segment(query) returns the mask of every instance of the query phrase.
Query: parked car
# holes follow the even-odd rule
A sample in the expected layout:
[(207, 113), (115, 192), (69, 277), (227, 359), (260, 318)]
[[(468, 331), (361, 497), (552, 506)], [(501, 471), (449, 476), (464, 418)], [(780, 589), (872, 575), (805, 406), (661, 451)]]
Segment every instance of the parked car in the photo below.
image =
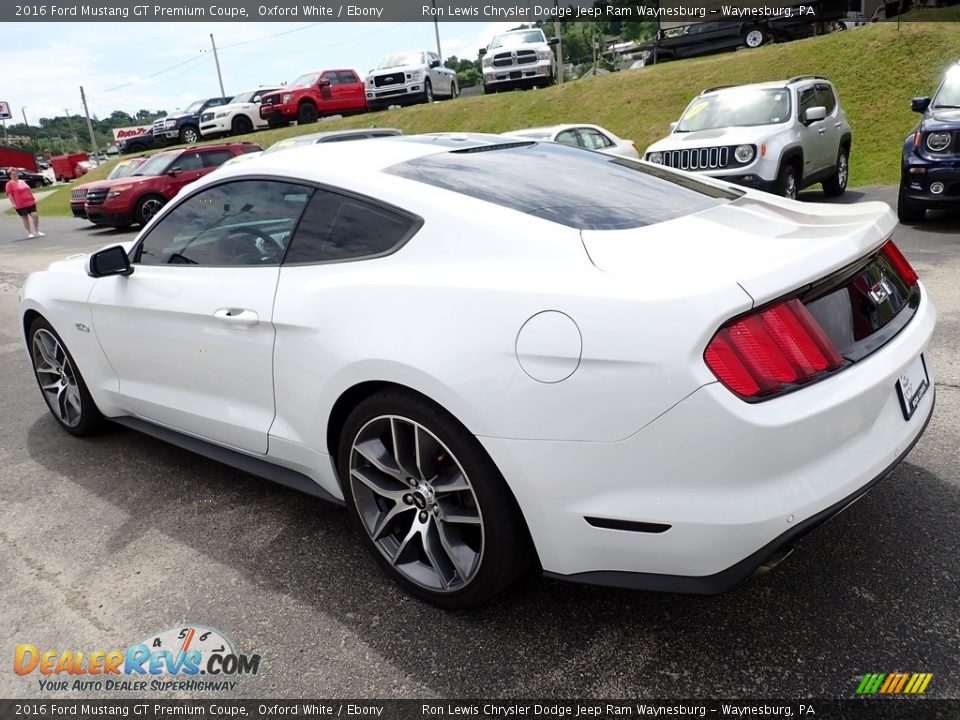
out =
[(655, 42), (643, 47), (653, 53), (650, 62), (662, 62), (734, 50), (741, 47), (757, 48), (773, 40), (773, 34), (764, 20), (751, 20), (747, 22), (736, 20), (723, 20), (698, 23), (659, 30)]
[(425, 102), (430, 104), (437, 97), (452, 99), (457, 97), (459, 93), (456, 71), (444, 67), (440, 57), (434, 52), (417, 50), (389, 54), (380, 61), (375, 69), (370, 71), (365, 78), (367, 104), (372, 109), (384, 107), (393, 104)]
[(78, 178), (87, 172), (89, 168), (88, 163), (89, 157), (87, 153), (83, 152), (77, 152), (54, 156), (50, 160), (54, 176), (58, 182), (66, 182)]
[(75, 436), (91, 435), (105, 418), (345, 506), (370, 552), (388, 575), (417, 597), (448, 608), (472, 607), (487, 601), (533, 567), (567, 581), (679, 592), (718, 593), (785, 556), (784, 548), (858, 500), (910, 452), (933, 413), (935, 389), (927, 349), (935, 327), (935, 308), (912, 267), (890, 239), (897, 220), (886, 204), (806, 205), (637, 162), (549, 143), (449, 135), (319, 144), (260, 157), (202, 179), (177, 196), (132, 242), (57, 262), (25, 281), (19, 321), (42, 397), (59, 427)]
[(390, 137), (402, 135), (402, 130), (391, 128), (358, 128), (320, 132), (283, 139), (268, 147), (264, 152), (271, 153), (288, 148), (311, 144), (337, 142), (383, 137)]
[(273, 87), (261, 88), (244, 92), (234, 97), (227, 104), (204, 111), (200, 117), (200, 134), (207, 137), (246, 134), (258, 129), (266, 128), (269, 124), (261, 119), (259, 111), (262, 95), (274, 92), (279, 88)]
[(158, 211), (184, 187), (211, 172), (232, 157), (248, 152), (262, 151), (260, 146), (248, 141), (207, 145), (161, 152), (151, 157), (126, 177), (101, 181), (87, 188), (84, 207), (87, 218), (95, 224), (124, 228), (135, 223), (144, 227)]
[(844, 193), (848, 181), (852, 131), (832, 83), (821, 76), (798, 76), (785, 81), (706, 89), (690, 103), (677, 123), (672, 124), (670, 135), (646, 148), (645, 160), (683, 170), (701, 173), (731, 182), (794, 198), (802, 188), (821, 182), (825, 195), (836, 196)]
[[(87, 217), (85, 206), (87, 190), (103, 181), (98, 181), (93, 183), (86, 183), (72, 188), (70, 202), (71, 212), (74, 217), (83, 218)], [(120, 160), (107, 176), (106, 180), (112, 180), (130, 175), (147, 160), (147, 155), (138, 157)]]
[(261, 97), (260, 117), (272, 127), (280, 127), (295, 121), (299, 124), (309, 124), (317, 121), (320, 116), (339, 114), (344, 115), (368, 111), (364, 84), (356, 72), (350, 69), (315, 70), (304, 74), (282, 89)]
[(901, 158), (901, 177), (898, 198), (898, 216), (903, 223), (916, 223), (923, 220), (928, 209), (953, 208), (960, 206), (960, 63), (949, 68), (933, 97), (920, 97), (912, 99), (911, 110), (922, 114), (921, 119), (904, 141)]
[(162, 147), (164, 144), (157, 140), (152, 131), (122, 139), (118, 142), (117, 147), (120, 154), (124, 154), (141, 153), (145, 151)]
[(201, 115), (209, 109), (225, 105), (231, 101), (232, 97), (216, 97), (207, 99), (198, 100), (192, 103), (184, 110), (178, 110), (154, 121), (151, 131), (159, 146), (178, 143), (185, 144), (195, 144), (201, 139), (200, 129)]
[(633, 141), (621, 139), (611, 132), (597, 125), (583, 124), (565, 124), (553, 126), (530, 128), (502, 133), (506, 136), (522, 137), (546, 141), (558, 142), (562, 144), (635, 159), (639, 159), (639, 154)]
[[(27, 183), (30, 188), (37, 188), (51, 185), (53, 181), (43, 173), (31, 171), (21, 167), (17, 167), (19, 179)], [(4, 166), (0, 168), (0, 191), (2, 187), (10, 179), (8, 167)]]
[(488, 94), (502, 90), (524, 87), (547, 87), (553, 84), (555, 79), (554, 66), (555, 60), (552, 48), (559, 42), (558, 38), (547, 39), (542, 30), (538, 28), (527, 28), (500, 33), (493, 38), (487, 47), (480, 50), (484, 92)]

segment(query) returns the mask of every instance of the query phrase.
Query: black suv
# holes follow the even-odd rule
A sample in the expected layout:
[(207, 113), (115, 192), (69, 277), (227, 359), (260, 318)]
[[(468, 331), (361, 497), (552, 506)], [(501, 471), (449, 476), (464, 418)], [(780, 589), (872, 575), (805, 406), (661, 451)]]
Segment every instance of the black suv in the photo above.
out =
[(927, 209), (960, 206), (960, 62), (949, 69), (933, 98), (921, 97), (912, 99), (911, 108), (924, 116), (905, 140), (902, 148), (901, 179), (898, 198), (898, 216), (902, 223), (914, 223), (922, 221)]
[(186, 144), (194, 144), (201, 139), (199, 128), (201, 114), (210, 108), (227, 104), (231, 101), (232, 97), (221, 97), (198, 100), (192, 103), (185, 110), (177, 110), (164, 117), (153, 122), (152, 129), (153, 138), (161, 145), (177, 143)]

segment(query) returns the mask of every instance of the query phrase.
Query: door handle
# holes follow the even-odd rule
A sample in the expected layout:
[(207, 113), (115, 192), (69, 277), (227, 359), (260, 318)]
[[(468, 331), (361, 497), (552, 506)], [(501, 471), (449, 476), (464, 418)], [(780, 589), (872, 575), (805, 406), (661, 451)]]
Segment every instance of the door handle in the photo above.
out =
[(834, 124), (834, 127), (838, 129), (841, 128), (841, 124), (842, 123), (838, 122)]
[(259, 321), (258, 315), (255, 311), (236, 308), (220, 308), (213, 313), (215, 318), (228, 324), (248, 326), (257, 325)]
[(818, 134), (822, 135), (825, 134), (825, 130), (824, 128), (820, 128), (817, 130)]

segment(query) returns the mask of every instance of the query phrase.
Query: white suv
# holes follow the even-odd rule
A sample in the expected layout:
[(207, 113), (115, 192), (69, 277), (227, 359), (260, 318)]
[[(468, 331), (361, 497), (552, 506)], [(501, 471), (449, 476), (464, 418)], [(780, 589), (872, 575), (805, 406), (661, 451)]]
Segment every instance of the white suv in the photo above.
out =
[(257, 89), (244, 92), (232, 98), (228, 104), (209, 109), (200, 115), (200, 134), (206, 137), (246, 134), (254, 130), (268, 127), (268, 123), (260, 118), (259, 110), (262, 96), (276, 91), (281, 88), (271, 87), (262, 87)]
[(727, 181), (793, 198), (805, 187), (821, 182), (825, 195), (836, 196), (845, 192), (848, 179), (852, 132), (845, 113), (840, 107), (834, 86), (825, 78), (818, 76), (800, 76), (784, 81), (706, 89), (690, 103), (677, 123), (671, 123), (671, 134), (647, 148), (644, 156), (647, 161), (683, 170), (701, 173)]
[(517, 87), (547, 87), (554, 83), (554, 56), (551, 46), (557, 44), (557, 38), (547, 40), (542, 30), (538, 28), (530, 28), (510, 31), (496, 35), (487, 47), (480, 49), (484, 91), (489, 94), (504, 89), (511, 89)]
[(435, 52), (418, 50), (395, 53), (386, 56), (378, 64), (377, 68), (367, 73), (365, 80), (365, 88), (368, 107), (375, 108), (407, 102), (433, 102), (436, 97), (456, 98), (459, 92), (456, 72), (443, 66), (440, 57)]

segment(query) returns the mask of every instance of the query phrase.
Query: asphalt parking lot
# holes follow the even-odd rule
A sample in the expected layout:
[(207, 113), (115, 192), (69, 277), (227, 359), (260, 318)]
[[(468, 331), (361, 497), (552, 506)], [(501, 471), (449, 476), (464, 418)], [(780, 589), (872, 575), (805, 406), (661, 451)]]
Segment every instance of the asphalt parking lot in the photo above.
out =
[[(116, 426), (95, 439), (77, 440), (62, 432), (48, 414), (29, 367), (17, 318), (18, 289), (28, 273), (57, 258), (134, 237), (130, 232), (99, 230), (71, 217), (42, 219), (45, 238), (25, 240), (17, 217), (0, 216), (0, 697), (42, 697), (36, 679), (12, 672), (13, 647), (20, 642), (58, 650), (122, 648), (160, 629), (196, 623), (220, 629), (241, 650), (262, 655), (259, 675), (244, 678), (230, 697), (484, 697), (489, 698), (850, 697), (864, 672), (933, 672), (928, 697), (960, 697), (960, 366), (960, 213), (936, 213), (918, 228), (899, 228), (894, 238), (919, 272), (939, 309), (939, 324), (927, 358), (936, 376), (937, 408), (927, 432), (903, 464), (856, 505), (801, 542), (796, 552), (776, 569), (715, 598), (662, 595), (584, 587), (531, 578), (482, 611), (455, 615), (419, 603), (398, 590), (363, 550), (343, 511)], [(843, 201), (880, 199), (895, 203), (895, 187), (848, 191)]]

